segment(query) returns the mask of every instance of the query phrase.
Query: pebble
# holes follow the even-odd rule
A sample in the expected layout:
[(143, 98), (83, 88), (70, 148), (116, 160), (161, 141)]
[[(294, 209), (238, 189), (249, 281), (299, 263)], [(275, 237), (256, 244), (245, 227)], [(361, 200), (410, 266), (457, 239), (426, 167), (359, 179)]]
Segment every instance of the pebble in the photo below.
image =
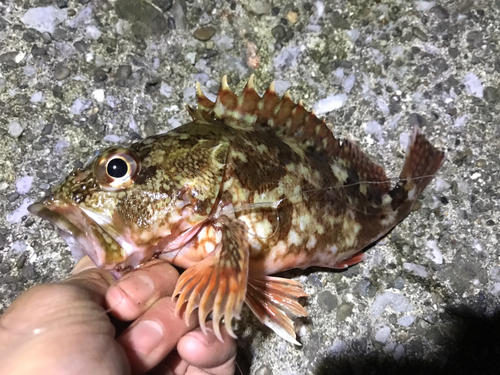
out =
[(97, 102), (101, 103), (103, 102), (105, 98), (105, 94), (104, 89), (97, 89), (93, 91), (92, 96)]
[(426, 64), (419, 64), (415, 69), (415, 74), (421, 77), (425, 77), (428, 75), (429, 71), (429, 66)]
[(448, 64), (444, 58), (439, 58), (434, 61), (433, 65), (436, 71), (436, 73), (440, 74), (448, 70), (449, 69), (449, 65)]
[(329, 312), (336, 308), (338, 304), (338, 302), (337, 297), (336, 297), (329, 291), (322, 291), (318, 296), (317, 300), (318, 302), (319, 307)]
[(58, 85), (56, 85), (52, 87), (52, 93), (54, 96), (55, 97), (59, 99), (63, 99), (62, 87)]
[(53, 6), (46, 7), (40, 7), (28, 9), (25, 14), (21, 17), (21, 21), (27, 28), (31, 28), (36, 30), (41, 33), (45, 32), (54, 33), (56, 26), (60, 24), (66, 20), (68, 15), (67, 11), (63, 9), (59, 9)]
[(81, 41), (76, 41), (73, 45), (76, 50), (82, 53), (86, 53), (88, 49), (88, 47), (86, 43), (84, 41), (80, 40)]
[(354, 308), (354, 304), (346, 302), (338, 306), (337, 313), (337, 321), (343, 321), (352, 314), (353, 308)]
[(42, 130), (41, 135), (44, 136), (48, 135), (52, 132), (53, 126), (51, 123), (47, 123)]
[(9, 202), (13, 202), (19, 198), (20, 194), (16, 192), (12, 193), (7, 195), (7, 199)]
[(176, 25), (175, 18), (174, 18), (170, 16), (169, 18), (168, 16), (167, 22), (167, 26), (170, 30), (174, 30), (176, 29)]
[(132, 73), (132, 69), (130, 65), (120, 65), (117, 69), (116, 73), (115, 74), (115, 79), (120, 80), (126, 80), (130, 77)]
[(428, 37), (421, 29), (417, 27), (413, 27), (412, 30), (412, 34), (419, 39), (425, 42), (429, 41), (428, 40)]
[(483, 43), (483, 35), (481, 31), (470, 31), (466, 36), (466, 41), (471, 45), (477, 48), (480, 47)]
[(286, 17), (289, 22), (293, 25), (294, 24), (298, 21), (298, 14), (295, 12), (291, 11), (287, 13)]
[(105, 81), (108, 77), (107, 73), (102, 69), (100, 68), (98, 68), (94, 70), (94, 81), (96, 82), (100, 82)]
[(62, 65), (58, 65), (54, 70), (54, 78), (57, 80), (63, 80), (70, 76), (71, 70), (65, 66)]
[(0, 55), (0, 63), (6, 63), (4, 62), (14, 61), (17, 55), (17, 52), (13, 51), (12, 52), (8, 52)]
[(117, 0), (114, 4), (114, 8), (116, 13), (119, 18), (126, 20), (131, 24), (132, 31), (138, 40), (143, 40), (153, 35), (157, 35), (164, 34), (167, 29), (167, 23), (162, 11), (147, 1), (127, 0)]
[(42, 92), (40, 91), (36, 91), (38, 92), (33, 93), (30, 99), (30, 102), (35, 103), (42, 102), (44, 101), (44, 97)]
[(416, 113), (411, 113), (409, 116), (409, 120), (408, 118), (409, 123), (412, 127), (416, 125), (421, 128), (425, 126), (426, 126), (427, 122), (425, 118), (421, 115)]
[(20, 124), (20, 123), (16, 121), (13, 121), (9, 123), (8, 132), (12, 137), (16, 138), (18, 137), (23, 133), (24, 129)]
[(165, 12), (171, 9), (173, 4), (173, 0), (153, 0), (153, 4), (160, 8), (161, 10)]
[(46, 49), (42, 47), (38, 47), (37, 44), (34, 44), (32, 47), (31, 52), (32, 56), (36, 57), (40, 56), (44, 56), (47, 55), (47, 51)]
[(348, 21), (344, 19), (340, 13), (335, 11), (331, 14), (329, 22), (331, 23), (332, 27), (338, 29), (349, 30), (351, 27)]
[(286, 36), (286, 30), (284, 26), (283, 25), (279, 25), (275, 27), (274, 27), (271, 32), (272, 36), (278, 41), (279, 41), (283, 40)]
[(433, 7), (433, 11), (436, 16), (442, 20), (448, 19), (449, 17), (449, 12), (445, 8), (440, 5), (436, 5)]
[(145, 122), (144, 127), (144, 131), (147, 137), (151, 136), (156, 134), (156, 126), (157, 128), (156, 121), (152, 118), (150, 118)]
[(72, 121), (66, 117), (59, 113), (55, 113), (54, 115), (54, 119), (58, 124), (65, 125), (70, 123)]
[(272, 6), (270, 2), (266, 0), (251, 0), (248, 4), (248, 9), (252, 12), (258, 15), (262, 15), (271, 13)]
[(495, 87), (488, 86), (484, 88), (483, 94), (485, 101), (492, 104), (497, 102), (499, 94), (498, 91)]
[(273, 375), (273, 373), (271, 369), (268, 365), (263, 364), (255, 371), (255, 375)]
[(193, 34), (194, 38), (201, 41), (207, 41), (211, 39), (216, 33), (217, 31), (214, 27), (208, 26), (206, 27), (202, 27), (197, 29)]

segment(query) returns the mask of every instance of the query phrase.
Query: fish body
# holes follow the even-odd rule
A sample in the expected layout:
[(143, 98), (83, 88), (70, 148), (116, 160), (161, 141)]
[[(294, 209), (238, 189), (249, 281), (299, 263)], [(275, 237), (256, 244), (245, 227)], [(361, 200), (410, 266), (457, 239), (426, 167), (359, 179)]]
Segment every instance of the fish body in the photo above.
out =
[[(350, 140), (336, 140), (327, 125), (300, 104), (295, 104), (288, 94), (279, 99), (272, 85), (262, 97), (255, 92), (252, 77), (240, 96), (233, 94), (224, 79), (215, 102), (208, 100), (198, 87), (198, 108), (187, 107), (194, 120), (165, 134), (154, 136), (127, 147), (115, 147), (103, 151), (85, 168), (76, 170), (46, 198), (30, 207), (31, 212), (48, 219), (57, 226), (64, 237), (72, 237), (99, 267), (110, 269), (118, 276), (156, 257), (160, 257), (186, 270), (179, 279), (173, 296), (177, 299), (177, 311), (183, 311), (187, 318), (197, 308), (202, 330), (209, 312), (216, 323), (238, 318), (244, 301), (261, 321), (287, 340), (296, 344), (293, 318), (308, 315), (297, 299), (306, 295), (296, 281), (268, 276), (287, 269), (313, 267), (344, 268), (362, 260), (364, 248), (381, 238), (407, 215), (418, 197), (444, 161), (444, 154), (434, 148), (415, 127), (399, 182), (392, 187), (382, 168), (374, 163)], [(214, 324), (216, 334), (220, 337), (219, 324)], [(225, 324), (228, 332), (234, 335), (230, 324)]]

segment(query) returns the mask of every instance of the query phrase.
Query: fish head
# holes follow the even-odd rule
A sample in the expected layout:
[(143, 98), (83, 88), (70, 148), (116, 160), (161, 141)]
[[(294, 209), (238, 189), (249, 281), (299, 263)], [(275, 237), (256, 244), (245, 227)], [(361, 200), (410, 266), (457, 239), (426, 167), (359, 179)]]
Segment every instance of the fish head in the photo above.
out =
[(179, 137), (166, 135), (146, 139), (127, 148), (121, 147), (110, 148), (100, 153), (84, 168), (75, 170), (61, 183), (53, 188), (51, 194), (29, 207), (29, 211), (47, 220), (57, 227), (61, 235), (70, 245), (74, 244), (94, 261), (97, 267), (116, 271), (118, 275), (134, 268), (164, 252), (179, 249), (193, 238), (204, 223), (208, 221), (216, 202), (222, 180), (227, 151), (227, 144), (201, 139), (182, 143)]

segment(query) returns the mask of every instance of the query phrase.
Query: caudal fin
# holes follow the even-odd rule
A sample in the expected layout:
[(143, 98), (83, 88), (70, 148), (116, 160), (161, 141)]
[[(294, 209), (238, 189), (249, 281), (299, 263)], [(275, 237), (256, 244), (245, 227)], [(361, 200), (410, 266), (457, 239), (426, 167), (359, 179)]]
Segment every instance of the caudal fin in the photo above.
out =
[(445, 153), (435, 148), (425, 137), (417, 126), (415, 126), (412, 133), (409, 147), (399, 181), (395, 188), (391, 190), (389, 194), (392, 198), (391, 204), (393, 209), (404, 211), (409, 210), (415, 201), (421, 193), (430, 182), (445, 160)]

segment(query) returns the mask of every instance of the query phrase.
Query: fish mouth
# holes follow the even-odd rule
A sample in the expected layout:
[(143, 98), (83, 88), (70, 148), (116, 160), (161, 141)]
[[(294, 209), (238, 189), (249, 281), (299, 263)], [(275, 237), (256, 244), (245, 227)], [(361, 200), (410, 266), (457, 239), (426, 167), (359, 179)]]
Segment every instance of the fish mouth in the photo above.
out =
[(121, 272), (126, 269), (135, 268), (142, 259), (135, 259), (140, 254), (130, 249), (135, 254), (131, 254), (124, 250), (113, 236), (109, 234), (105, 227), (94, 220), (84, 210), (74, 203), (57, 201), (51, 197), (43, 199), (39, 202), (33, 204), (28, 207), (29, 212), (46, 220), (55, 226), (58, 230), (60, 235), (68, 244), (73, 255), (77, 258), (85, 254), (90, 257), (97, 267), (115, 271), (113, 274), (118, 277)]

